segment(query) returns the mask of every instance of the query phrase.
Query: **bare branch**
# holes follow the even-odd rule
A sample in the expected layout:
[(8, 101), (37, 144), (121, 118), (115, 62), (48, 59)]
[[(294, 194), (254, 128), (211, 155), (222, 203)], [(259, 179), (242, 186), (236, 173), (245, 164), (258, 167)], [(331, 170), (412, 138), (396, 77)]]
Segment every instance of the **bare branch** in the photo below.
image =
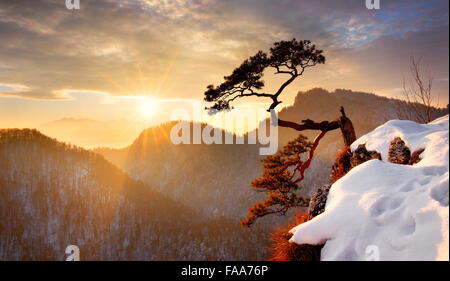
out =
[(304, 162), (298, 167), (298, 170), (300, 174), (300, 177), (296, 180), (293, 182), (297, 183), (303, 180), (304, 178), (304, 173), (306, 170), (310, 165), (314, 156), (315, 151), (320, 141), (324, 136), (327, 132), (328, 131), (321, 131), (317, 137), (315, 139), (311, 148), (310, 149), (308, 159)]
[(317, 123), (309, 119), (305, 120), (304, 120), (299, 124), (294, 122), (281, 120), (282, 119), (278, 119), (278, 126), (284, 127), (291, 128), (298, 131), (311, 130), (318, 130), (327, 132), (328, 131), (334, 130), (340, 128), (340, 125), (338, 121), (331, 121), (333, 122), (324, 121)]
[(422, 59), (420, 58), (416, 59), (413, 55), (410, 58), (410, 71), (412, 78), (412, 82), (410, 86), (407, 86), (404, 78), (403, 81), (403, 90), (402, 94), (406, 104), (399, 104), (399, 108), (397, 110), (398, 117), (425, 123), (431, 122), (436, 109), (433, 105), (434, 99), (432, 93), (433, 77), (429, 73), (426, 79), (423, 77), (420, 65)]

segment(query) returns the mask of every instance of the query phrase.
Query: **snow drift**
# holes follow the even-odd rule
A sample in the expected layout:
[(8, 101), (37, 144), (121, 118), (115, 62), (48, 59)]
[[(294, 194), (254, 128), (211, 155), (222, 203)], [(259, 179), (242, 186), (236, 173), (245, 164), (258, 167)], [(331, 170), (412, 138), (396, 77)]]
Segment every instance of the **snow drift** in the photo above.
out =
[[(376, 249), (376, 259), (385, 260), (449, 260), (449, 141), (449, 116), (447, 115), (427, 124), (420, 124), (410, 121), (391, 120), (360, 138), (351, 145), (352, 151), (360, 144), (365, 143), (368, 150), (375, 150), (381, 154), (383, 161), (373, 159), (354, 168), (347, 174), (332, 185), (327, 201), (325, 211), (314, 219), (291, 229), (292, 237), (290, 241), (299, 244), (325, 244), (321, 253), (321, 260), (371, 260)], [(389, 143), (396, 137), (401, 137), (412, 152), (421, 149), (425, 149), (421, 156), (422, 160), (413, 166), (387, 163)]]

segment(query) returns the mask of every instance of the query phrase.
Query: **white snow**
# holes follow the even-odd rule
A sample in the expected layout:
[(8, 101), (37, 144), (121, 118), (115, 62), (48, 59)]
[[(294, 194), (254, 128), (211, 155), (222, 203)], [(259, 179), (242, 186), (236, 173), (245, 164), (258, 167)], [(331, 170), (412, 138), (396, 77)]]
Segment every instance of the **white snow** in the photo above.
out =
[[(375, 150), (382, 154), (383, 161), (373, 159), (354, 168), (347, 174), (332, 185), (324, 213), (307, 222), (291, 229), (292, 237), (290, 241), (300, 244), (321, 244), (326, 242), (321, 253), (321, 260), (416, 260), (449, 260), (449, 116), (447, 115), (427, 124), (419, 124), (409, 121), (391, 120), (355, 141), (351, 147), (353, 151), (359, 144), (366, 143), (367, 150)], [(426, 149), (421, 155), (422, 160), (413, 166), (387, 163), (387, 155), (390, 142), (397, 136), (401, 137), (412, 152), (422, 148)]]

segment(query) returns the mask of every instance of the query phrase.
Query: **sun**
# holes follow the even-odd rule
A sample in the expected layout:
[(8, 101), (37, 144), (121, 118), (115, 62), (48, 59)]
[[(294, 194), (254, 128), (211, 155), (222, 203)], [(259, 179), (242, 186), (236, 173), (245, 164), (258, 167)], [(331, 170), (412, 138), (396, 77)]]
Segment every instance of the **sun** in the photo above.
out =
[(152, 99), (146, 98), (139, 102), (139, 111), (140, 115), (144, 118), (148, 118), (154, 116), (158, 111), (158, 107), (156, 101)]

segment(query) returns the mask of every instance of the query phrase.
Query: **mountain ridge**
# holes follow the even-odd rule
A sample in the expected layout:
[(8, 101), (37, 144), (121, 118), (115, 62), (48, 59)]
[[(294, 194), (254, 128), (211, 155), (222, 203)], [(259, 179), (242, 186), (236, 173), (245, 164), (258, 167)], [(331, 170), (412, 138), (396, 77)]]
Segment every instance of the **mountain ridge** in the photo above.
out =
[[(265, 247), (257, 247), (256, 241), (265, 242), (257, 231), (245, 231), (227, 219), (218, 217), (213, 220), (199, 215), (197, 211), (154, 190), (141, 182), (134, 180), (99, 154), (75, 146), (63, 144), (32, 129), (9, 129), (0, 131), (0, 193), (2, 200), (0, 207), (0, 214), (2, 218), (0, 222), (0, 260), (60, 260), (64, 258), (65, 247), (72, 244), (79, 246), (83, 260), (251, 260), (264, 258)], [(197, 226), (186, 232), (187, 226)], [(217, 233), (224, 231), (222, 235), (217, 237)], [(214, 239), (207, 238), (215, 235)]]

